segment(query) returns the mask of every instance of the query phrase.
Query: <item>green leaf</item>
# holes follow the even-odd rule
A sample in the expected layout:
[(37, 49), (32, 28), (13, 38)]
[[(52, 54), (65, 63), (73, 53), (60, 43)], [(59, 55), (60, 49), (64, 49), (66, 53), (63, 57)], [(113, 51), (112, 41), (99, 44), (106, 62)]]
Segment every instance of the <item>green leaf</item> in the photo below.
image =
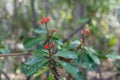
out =
[(120, 59), (120, 55), (118, 55), (112, 52), (112, 53), (107, 54), (106, 57), (114, 59)]
[(100, 64), (100, 61), (96, 54), (97, 54), (96, 51), (91, 48), (87, 47), (84, 47), (91, 58), (96, 64)]
[(97, 55), (99, 54), (96, 52), (97, 51), (90, 47), (84, 47), (86, 50), (91, 52)]
[(72, 78), (75, 78), (75, 80), (82, 80), (83, 77), (81, 73), (77, 67), (70, 64), (66, 62), (58, 60), (57, 62), (70, 74), (74, 77)]
[(26, 76), (32, 76), (34, 74), (40, 69), (44, 66), (46, 66), (47, 62), (48, 62), (48, 60), (42, 57), (33, 57), (33, 58), (27, 61), (26, 62), (22, 67), (22, 72), (25, 73)]
[(49, 68), (45, 66), (46, 67), (44, 67), (38, 71), (36, 72), (35, 77), (38, 77), (49, 70)]
[(25, 48), (29, 48), (36, 45), (37, 44), (38, 44), (42, 41), (44, 40), (39, 37), (33, 37), (35, 38), (30, 38), (26, 40), (25, 40), (23, 44)]
[(38, 56), (40, 57), (33, 57), (29, 59), (25, 62), (25, 65), (33, 65), (45, 60), (47, 60), (42, 56)]
[(86, 17), (82, 18), (81, 17), (78, 21), (79, 24), (87, 22), (89, 19)]
[(77, 58), (76, 52), (75, 54), (73, 51), (69, 51), (64, 49), (59, 51), (58, 52), (58, 53), (53, 56), (57, 56), (67, 58), (73, 59)]
[(81, 57), (82, 60), (80, 61), (80, 65), (88, 70), (94, 70), (96, 68), (96, 64), (94, 62), (88, 54), (84, 53), (85, 54), (81, 54), (82, 59)]
[(35, 56), (48, 56), (48, 52), (47, 52), (43, 50), (35, 50), (37, 51), (32, 51), (32, 55)]
[(45, 80), (54, 80), (54, 78), (53, 74), (49, 74), (51, 75)]
[(117, 38), (113, 37), (109, 39), (108, 43), (111, 48), (116, 42), (116, 39)]
[(107, 58), (104, 52), (100, 50), (97, 50), (98, 55), (99, 59), (106, 60)]
[(52, 38), (53, 40), (57, 40), (61, 39), (61, 35), (57, 34), (53, 34)]
[(69, 46), (70, 48), (71, 46), (71, 49), (79, 46), (80, 45), (80, 41), (79, 40), (75, 40), (71, 42)]
[(8, 54), (10, 51), (6, 48), (1, 48), (0, 50), (0, 54)]
[(116, 61), (113, 62), (113, 63), (115, 66), (120, 67), (120, 62)]
[(47, 34), (46, 29), (44, 28), (38, 28), (34, 30), (35, 33), (42, 34)]

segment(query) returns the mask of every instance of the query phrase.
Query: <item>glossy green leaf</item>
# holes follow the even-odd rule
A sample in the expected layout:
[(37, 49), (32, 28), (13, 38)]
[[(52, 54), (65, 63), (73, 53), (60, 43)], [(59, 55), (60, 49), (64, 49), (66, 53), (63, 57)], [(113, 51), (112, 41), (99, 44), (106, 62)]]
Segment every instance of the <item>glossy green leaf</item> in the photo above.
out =
[(120, 55), (115, 54), (115, 53), (112, 52), (108, 54), (107, 53), (106, 57), (114, 59), (120, 59)]
[(69, 51), (64, 49), (59, 51), (58, 52), (58, 53), (53, 56), (57, 56), (67, 58), (73, 59), (77, 58), (76, 52), (75, 54), (73, 51)]
[(98, 57), (97, 58), (97, 53), (96, 53), (94, 49), (93, 51), (93, 49), (88, 47), (84, 47), (91, 58), (96, 64), (100, 64), (100, 61)]
[(57, 62), (70, 74), (72, 75), (75, 80), (82, 80), (83, 77), (81, 73), (77, 67), (70, 64), (66, 62), (58, 60)]
[(33, 57), (29, 59), (25, 62), (25, 65), (33, 65), (45, 60), (47, 60), (42, 56), (38, 56), (40, 57)]
[(44, 66), (46, 66), (46, 65), (48, 61), (47, 59), (40, 57), (33, 57), (33, 58), (27, 61), (22, 67), (22, 72), (25, 73), (26, 76), (31, 76)]
[(42, 41), (44, 41), (39, 37), (33, 37), (35, 38), (30, 38), (26, 40), (25, 40), (23, 44), (25, 48), (29, 48), (38, 44)]
[(92, 52), (93, 54), (97, 54), (98, 56), (98, 53), (96, 52), (97, 51), (90, 47), (84, 47), (86, 50)]
[(82, 60), (80, 61), (80, 65), (88, 70), (94, 70), (96, 68), (96, 64), (94, 62), (88, 54), (84, 53), (85, 54), (81, 54), (82, 59), (81, 57)]
[(46, 29), (44, 28), (38, 28), (34, 30), (35, 33), (42, 34), (47, 34)]

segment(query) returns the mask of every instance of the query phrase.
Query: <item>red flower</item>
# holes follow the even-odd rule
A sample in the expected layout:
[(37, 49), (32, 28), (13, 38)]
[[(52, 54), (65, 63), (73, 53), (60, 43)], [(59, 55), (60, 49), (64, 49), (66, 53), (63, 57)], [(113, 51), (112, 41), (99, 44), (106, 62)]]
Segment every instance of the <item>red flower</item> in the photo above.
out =
[(52, 34), (53, 33), (57, 31), (54, 29), (51, 30)]
[(46, 18), (42, 18), (40, 21), (40, 24), (48, 23), (47, 22), (51, 19), (47, 17)]
[(83, 34), (90, 35), (91, 33), (92, 32), (88, 29), (84, 29), (86, 30), (80, 30), (80, 33)]
[(48, 45), (44, 45), (44, 49), (49, 49), (49, 46)]
[(52, 43), (50, 43), (50, 47), (54, 47), (54, 44)]
[(89, 35), (91, 34), (91, 31), (88, 29), (84, 31), (84, 34)]

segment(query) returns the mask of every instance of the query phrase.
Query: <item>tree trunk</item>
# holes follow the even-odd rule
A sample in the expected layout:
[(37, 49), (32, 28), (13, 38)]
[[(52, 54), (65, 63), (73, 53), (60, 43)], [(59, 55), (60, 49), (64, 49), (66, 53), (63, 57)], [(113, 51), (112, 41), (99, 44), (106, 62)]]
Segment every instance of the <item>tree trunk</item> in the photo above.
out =
[[(73, 13), (74, 19), (75, 23), (74, 21), (75, 25), (75, 26), (79, 26), (78, 21), (78, 20), (86, 15), (86, 5), (81, 3), (80, 4), (80, 0), (75, 0), (74, 2), (74, 6)], [(81, 37), (80, 32), (78, 33), (78, 37)]]
[[(84, 16), (85, 16), (86, 12), (86, 5), (85, 4), (81, 4), (80, 1), (81, 0), (75, 0), (74, 3), (73, 16), (74, 16), (75, 26), (79, 26), (78, 21), (78, 20)], [(87, 80), (87, 73), (85, 69), (81, 67), (80, 68), (81, 71), (84, 75), (84, 80)], [(79, 39), (81, 37), (80, 32), (79, 30), (78, 35)]]

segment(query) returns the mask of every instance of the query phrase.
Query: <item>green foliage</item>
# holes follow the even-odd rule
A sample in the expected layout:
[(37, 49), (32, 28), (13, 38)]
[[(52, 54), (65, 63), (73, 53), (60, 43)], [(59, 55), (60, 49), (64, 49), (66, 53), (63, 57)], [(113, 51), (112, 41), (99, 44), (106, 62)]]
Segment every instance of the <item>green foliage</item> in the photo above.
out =
[(52, 74), (50, 74), (50, 76), (46, 79), (49, 80), (53, 80), (54, 79)]
[(30, 76), (34, 74), (40, 69), (44, 67), (48, 62), (48, 60), (43, 57), (39, 57), (41, 56), (37, 57), (34, 57), (30, 59), (25, 62), (22, 68), (22, 72), (24, 72), (26, 76)]
[(106, 57), (114, 59), (120, 59), (120, 55), (118, 55), (113, 52), (112, 52), (108, 54), (107, 53)]
[(86, 50), (88, 54), (91, 58), (96, 64), (100, 64), (100, 61), (96, 54), (97, 54), (96, 51), (91, 48), (87, 47), (85, 47)]
[(40, 34), (47, 34), (46, 29), (44, 28), (40, 28), (42, 27), (35, 29), (34, 32)]
[(115, 37), (111, 37), (113, 38), (110, 38), (108, 44), (110, 45), (108, 46), (113, 46), (116, 42), (116, 38)]
[(32, 53), (31, 51), (32, 55), (37, 57), (38, 56), (48, 56), (48, 52), (46, 50), (42, 49), (40, 50), (32, 51)]
[[(36, 72), (35, 77), (38, 77), (49, 70), (49, 68), (45, 66), (45, 67), (42, 68)], [(52, 78), (50, 77), (49, 75), (50, 79)]]
[(75, 80), (82, 80), (83, 76), (77, 67), (78, 66), (74, 66), (66, 62), (62, 61), (58, 61), (56, 62), (60, 62), (59, 63), (67, 72), (73, 76)]
[[(104, 23), (109, 20), (105, 20), (110, 16), (104, 15), (111, 9), (109, 8), (114, 8), (111, 6), (118, 6), (115, 4), (119, 4), (119, 0), (67, 0), (38, 0), (33, 0), (35, 1), (35, 5), (37, 9), (35, 9), (38, 17), (42, 17), (48, 15), (54, 20), (56, 20), (56, 22), (51, 21), (50, 25), (52, 29), (54, 25), (59, 31), (57, 32), (65, 35), (72, 31), (76, 26), (76, 22), (75, 24), (74, 20), (80, 24), (81, 24), (85, 22), (89, 19), (89, 16), (91, 18), (91, 22), (87, 24), (86, 28), (90, 28), (93, 35), (90, 36), (88, 40), (88, 44), (86, 40), (85, 45), (91, 44), (93, 44), (94, 47), (101, 48), (100, 52), (93, 48), (89, 47), (84, 47), (84, 45), (82, 45), (82, 51), (80, 47), (78, 49), (80, 40), (78, 39), (75, 41), (71, 40), (70, 42), (66, 42), (65, 44), (62, 43), (62, 39), (60, 34), (55, 34), (51, 35), (51, 37), (50, 42), (54, 43), (55, 47), (50, 49), (53, 62), (60, 57), (64, 59), (60, 61), (63, 61), (67, 59), (72, 61), (67, 64), (73, 64), (81, 66), (86, 69), (89, 70), (94, 70), (96, 66), (100, 64), (100, 60), (111, 58), (112, 59), (120, 59), (120, 56), (116, 54), (112, 53), (110, 53), (106, 54), (102, 52), (107, 52), (115, 44), (116, 40), (115, 36), (113, 36), (109, 38), (109, 32), (111, 35), (110, 31), (114, 35), (112, 27), (113, 26), (109, 23)], [(9, 13), (9, 9), (4, 9), (9, 2), (10, 1), (4, 0), (0, 2), (1, 6), (0, 4), (1, 13), (2, 12), (6, 14), (1, 14), (0, 21), (0, 35), (1, 33), (0, 40), (0, 45), (8, 45), (9, 49), (8, 50), (8, 48), (0, 48), (0, 53), (4, 54), (10, 52), (9, 50), (10, 48), (11, 51), (14, 50), (7, 42), (11, 42), (10, 43), (14, 42), (17, 44), (18, 42), (22, 42), (28, 35), (32, 36), (34, 36), (30, 34), (33, 32), (36, 34), (36, 33), (41, 37), (33, 37), (28, 39), (23, 43), (25, 48), (26, 48), (25, 51), (32, 48), (32, 47), (37, 45), (38, 46), (33, 49), (35, 50), (28, 51), (32, 54), (32, 58), (27, 60), (23, 66), (23, 72), (28, 76), (32, 76), (30, 75), (36, 74), (40, 76), (42, 73), (46, 72), (48, 68), (50, 69), (49, 73), (51, 73), (48, 79), (49, 80), (54, 79), (54, 75), (51, 71), (51, 66), (53, 66), (50, 61), (50, 56), (49, 51), (43, 48), (44, 45), (43, 45), (48, 36), (45, 27), (40, 25), (40, 28), (33, 30), (34, 26), (34, 15), (32, 19), (31, 5), (26, 3), (29, 3), (29, 0), (24, 1), (24, 0), (16, 1), (18, 0), (14, 1), (17, 3), (10, 3), (10, 5), (13, 4), (14, 10), (10, 10), (10, 12)], [(42, 64), (41, 60), (40, 63), (37, 57), (39, 57), (44, 61), (42, 62), (46, 61), (45, 64), (42, 68), (38, 67), (41, 62)], [(76, 4), (74, 3), (76, 3), (83, 7), (83, 11), (77, 11), (73, 11), (80, 8), (78, 7), (75, 8)], [(76, 20), (75, 16), (76, 16), (80, 14), (82, 18)], [(88, 15), (92, 13), (95, 16), (90, 16)], [(81, 15), (82, 13), (83, 15), (85, 10), (85, 17)], [(47, 67), (44, 72), (44, 66), (46, 67)], [(76, 44), (72, 44), (76, 42), (78, 43)], [(79, 49), (80, 51), (78, 55), (78, 51)], [(120, 64), (116, 63), (114, 64), (118, 65)], [(21, 4), (19, 5), (14, 5), (16, 4)], [(12, 15), (10, 13), (13, 11)], [(114, 4), (115, 5), (110, 5), (110, 4)], [(59, 67), (58, 65), (55, 66)]]
[(94, 70), (95, 69), (97, 64), (93, 61), (89, 55), (85, 53), (82, 53), (81, 55), (81, 59), (82, 58), (80, 62), (79, 62), (82, 67), (88, 70)]
[(30, 38), (26, 40), (25, 40), (23, 44), (25, 48), (29, 48), (33, 46), (34, 46), (44, 40), (40, 38), (42, 37), (33, 37), (35, 38)]
[(57, 54), (53, 55), (55, 56), (62, 57), (66, 58), (73, 59), (77, 58), (77, 55), (72, 51), (67, 50), (65, 49), (61, 49), (63, 50), (59, 50)]
[(120, 67), (120, 62), (116, 61), (113, 62), (115, 66)]
[[(46, 79), (48, 80), (53, 80), (60, 77), (62, 75), (58, 76), (57, 68), (61, 68), (61, 67), (69, 74), (76, 80), (83, 80), (84, 73), (83, 75), (79, 68), (80, 67), (82, 67), (86, 69), (87, 70), (94, 70), (98, 64), (99, 66), (100, 64), (100, 59), (105, 59), (109, 58), (116, 59), (120, 59), (120, 56), (113, 53), (105, 54), (100, 50), (95, 50), (95, 49), (84, 45), (84, 41), (83, 40), (88, 36), (84, 36), (84, 33), (82, 40), (77, 39), (66, 42), (65, 44), (63, 43), (62, 42), (61, 36), (58, 34), (56, 34), (56, 29), (55, 32), (52, 32), (52, 31), (48, 29), (47, 24), (48, 21), (44, 21), (43, 24), (45, 24), (46, 29), (41, 28), (34, 30), (35, 33), (39, 33), (41, 37), (33, 37), (28, 39), (23, 43), (25, 48), (32, 48), (32, 47), (37, 45), (37, 49), (31, 50), (32, 58), (28, 59), (24, 64), (22, 68), (22, 72), (25, 73), (26, 76), (30, 76), (35, 75), (36, 77), (40, 76), (46, 72), (47, 70), (50, 74), (48, 78)], [(83, 19), (81, 23), (84, 23), (89, 19), (85, 18), (87, 19)], [(116, 64), (115, 62), (114, 64), (118, 66), (117, 62)]]

